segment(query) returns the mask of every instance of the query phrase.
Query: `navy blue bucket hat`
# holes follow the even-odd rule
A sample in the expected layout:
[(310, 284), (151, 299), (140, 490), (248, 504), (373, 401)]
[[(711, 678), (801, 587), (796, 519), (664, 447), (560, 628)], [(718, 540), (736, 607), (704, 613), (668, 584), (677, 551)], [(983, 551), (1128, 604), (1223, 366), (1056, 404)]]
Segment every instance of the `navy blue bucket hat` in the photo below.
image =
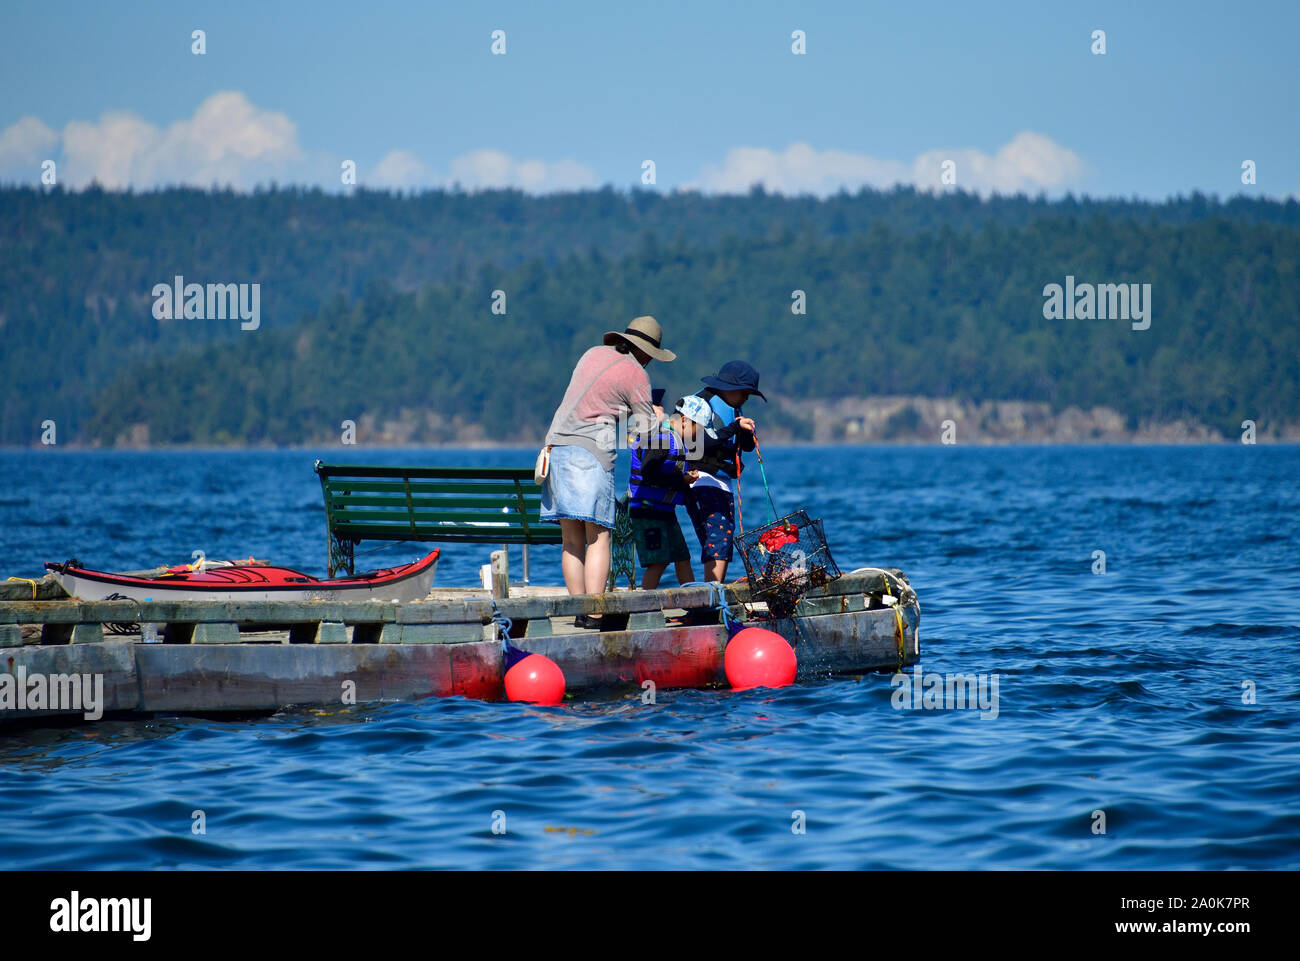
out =
[(767, 399), (759, 389), (759, 373), (749, 364), (742, 361), (732, 361), (723, 365), (716, 376), (708, 376), (700, 379), (707, 386), (719, 391), (744, 390), (766, 401)]

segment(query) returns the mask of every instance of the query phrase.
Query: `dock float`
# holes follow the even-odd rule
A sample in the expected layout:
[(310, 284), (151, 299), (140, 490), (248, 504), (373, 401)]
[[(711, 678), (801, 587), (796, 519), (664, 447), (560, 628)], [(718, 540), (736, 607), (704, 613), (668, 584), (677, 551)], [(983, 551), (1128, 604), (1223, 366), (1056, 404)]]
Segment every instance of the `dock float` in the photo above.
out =
[[(336, 706), (454, 696), (502, 700), (502, 653), (492, 599), (483, 591), (439, 589), (425, 601), (280, 602), (0, 600), (0, 722), (85, 712), (52, 696), (57, 684), (66, 692), (71, 677), (102, 678), (102, 713), (162, 713), (269, 712), (292, 706)], [(717, 606), (723, 593), (734, 618), (778, 632), (796, 647), (799, 679), (902, 669), (919, 659), (920, 604), (902, 571), (873, 569), (852, 572), (802, 597), (791, 618), (768, 619), (764, 605), (752, 603), (743, 581), (714, 591), (705, 586), (573, 596), (508, 597), (495, 602), (496, 614), (509, 619), (512, 645), (550, 658), (562, 668), (570, 694), (653, 682), (660, 689), (726, 686), (722, 657), (728, 635)], [(46, 678), (51, 697), (37, 710), (10, 697), (21, 678)], [(119, 633), (137, 624), (157, 625), (160, 643), (143, 643), (139, 635)], [(577, 630), (572, 621), (579, 614), (602, 615), (602, 630)]]

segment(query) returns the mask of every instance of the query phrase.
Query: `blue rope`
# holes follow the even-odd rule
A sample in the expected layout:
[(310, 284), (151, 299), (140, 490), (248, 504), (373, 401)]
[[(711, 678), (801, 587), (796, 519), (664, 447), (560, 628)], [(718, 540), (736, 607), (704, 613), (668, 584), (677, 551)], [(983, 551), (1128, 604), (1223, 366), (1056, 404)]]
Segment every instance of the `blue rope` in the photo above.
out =
[(513, 627), (513, 620), (501, 613), (494, 597), (491, 601), (493, 611), (492, 620), (496, 627), (501, 643), (503, 654), (503, 673), (511, 668), (520, 661), (530, 656), (530, 652), (517, 648), (509, 642), (510, 633)]
[(698, 587), (705, 587), (709, 589), (710, 595), (710, 605), (719, 611), (729, 632), (733, 634), (744, 627), (743, 623), (735, 619), (731, 612), (726, 596), (725, 585), (720, 582), (690, 582), (679, 586), (683, 588)]
[(503, 648), (507, 650), (510, 648), (508, 641), (513, 625), (513, 621), (501, 613), (498, 606), (495, 597), (490, 599), (493, 612), (492, 616), (492, 620), (496, 627), (499, 637), (503, 644)]
[(509, 643), (510, 633), (513, 627), (513, 621), (500, 612), (495, 598), (490, 598), (493, 612), (492, 620), (495, 625), (502, 647), (504, 663), (504, 669), (507, 670), (519, 661), (528, 656), (528, 652), (522, 651)]

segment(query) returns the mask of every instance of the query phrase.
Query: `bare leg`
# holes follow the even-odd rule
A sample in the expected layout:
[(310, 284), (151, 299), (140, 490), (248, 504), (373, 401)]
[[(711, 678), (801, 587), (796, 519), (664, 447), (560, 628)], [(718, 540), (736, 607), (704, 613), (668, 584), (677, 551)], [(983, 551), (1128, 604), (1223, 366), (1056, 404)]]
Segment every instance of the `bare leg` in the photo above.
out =
[(584, 568), (585, 592), (594, 594), (606, 592), (611, 559), (611, 529), (586, 521), (585, 526), (586, 549)]
[(656, 589), (667, 567), (666, 563), (649, 565), (644, 571), (641, 584), (642, 589), (647, 590)]
[(729, 562), (724, 560), (710, 560), (705, 563), (705, 580), (710, 581), (723, 582), (725, 578)]
[(679, 584), (682, 585), (694, 582), (693, 571), (690, 560), (676, 562), (675, 567), (676, 576)]
[(585, 522), (577, 520), (561, 519), (562, 543), (562, 572), (566, 588), (571, 596), (585, 593), (585, 560), (587, 553), (587, 543), (585, 531)]

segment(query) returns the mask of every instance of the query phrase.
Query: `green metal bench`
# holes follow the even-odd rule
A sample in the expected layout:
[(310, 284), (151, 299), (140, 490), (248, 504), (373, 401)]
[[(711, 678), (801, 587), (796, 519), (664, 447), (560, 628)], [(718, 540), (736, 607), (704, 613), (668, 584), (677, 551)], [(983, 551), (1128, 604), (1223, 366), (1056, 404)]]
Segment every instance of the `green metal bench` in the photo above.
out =
[(523, 544), (523, 580), (528, 581), (528, 545), (562, 543), (560, 526), (540, 521), (540, 487), (533, 481), (533, 468), (392, 467), (325, 464), (318, 460), (314, 465), (323, 489), (327, 522), (330, 577), (342, 569), (354, 574), (354, 547), (364, 540)]
[[(541, 487), (533, 482), (533, 468), (458, 468), (327, 465), (317, 459), (314, 465), (322, 486), (327, 518), (329, 576), (343, 570), (354, 574), (354, 547), (364, 540), (522, 544), (523, 582), (529, 582), (529, 544), (561, 544), (560, 526), (539, 520)], [(612, 547), (608, 589), (612, 591), (621, 576), (633, 588), (636, 568), (626, 494), (619, 498)]]

